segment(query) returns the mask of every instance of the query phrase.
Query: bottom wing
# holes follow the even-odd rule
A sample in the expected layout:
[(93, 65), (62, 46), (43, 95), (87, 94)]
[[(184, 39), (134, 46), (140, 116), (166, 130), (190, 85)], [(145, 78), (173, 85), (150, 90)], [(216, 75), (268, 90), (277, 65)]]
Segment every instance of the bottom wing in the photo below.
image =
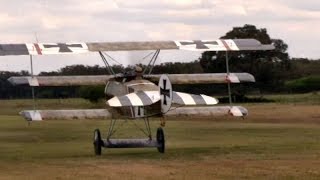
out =
[(185, 107), (177, 108), (167, 113), (166, 116), (187, 116), (194, 117), (192, 116), (199, 117), (211, 117), (220, 116), (229, 115), (237, 117), (243, 117), (248, 115), (248, 110), (245, 108), (241, 106), (210, 106), (206, 107)]
[[(111, 119), (112, 117), (111, 113), (106, 109), (79, 109), (77, 110), (29, 110), (21, 111), (20, 114), (23, 117), (28, 121), (56, 120), (69, 120), (92, 119)], [(209, 106), (207, 107), (181, 107), (168, 112), (165, 116), (170, 117), (184, 116), (193, 117), (218, 117), (222, 116), (231, 115), (237, 117), (243, 117), (248, 115), (248, 110), (241, 106)]]
[(25, 110), (18, 113), (28, 121), (33, 121), (52, 120), (58, 119), (61, 120), (67, 120), (88, 119), (111, 119), (112, 117), (111, 113), (106, 109), (80, 109), (76, 110)]

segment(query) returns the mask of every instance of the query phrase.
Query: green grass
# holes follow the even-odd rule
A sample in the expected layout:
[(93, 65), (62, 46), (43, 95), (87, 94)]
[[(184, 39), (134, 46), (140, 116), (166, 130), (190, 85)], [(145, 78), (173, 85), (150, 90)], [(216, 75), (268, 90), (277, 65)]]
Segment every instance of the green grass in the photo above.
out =
[[(320, 113), (318, 104), (310, 103), (287, 103), (249, 104), (245, 105), (249, 110), (249, 115), (245, 120), (224, 117), (211, 119), (182, 118), (168, 119), (165, 129), (166, 143), (166, 154), (159, 154), (155, 148), (121, 149), (104, 149), (101, 157), (94, 156), (92, 141), (94, 128), (100, 128), (103, 137), (105, 137), (109, 121), (103, 120), (74, 120), (66, 121), (58, 120), (28, 123), (15, 114), (33, 103), (29, 100), (9, 100), (0, 102), (0, 179), (164, 179), (301, 179), (320, 179)], [(69, 100), (39, 100), (38, 104), (44, 109), (83, 108), (95, 108), (99, 106), (103, 107), (103, 103), (97, 105), (93, 105), (81, 99), (73, 99)], [(136, 129), (131, 121), (117, 131), (116, 137), (144, 137), (142, 133)], [(153, 119), (151, 123), (154, 136), (159, 123), (157, 119)], [(139, 126), (143, 127), (143, 122), (135, 121)], [(295, 95), (299, 100), (304, 96)]]
[(283, 103), (296, 103), (309, 104), (313, 104), (320, 105), (320, 92), (311, 92), (313, 93), (295, 94), (289, 94), (271, 95), (264, 95), (264, 98), (268, 99), (273, 100), (276, 102)]
[[(0, 176), (22, 178), (20, 177), (42, 178), (41, 173), (36, 171), (31, 174), (27, 173), (32, 166), (41, 169), (48, 169), (49, 177), (59, 178), (62, 174), (53, 174), (60, 169), (71, 169), (86, 170), (86, 164), (93, 167), (102, 165), (119, 167), (115, 171), (130, 171), (130, 165), (136, 166), (138, 172), (141, 166), (145, 168), (155, 165), (159, 168), (164, 168), (168, 165), (175, 169), (176, 174), (171, 177), (191, 179), (197, 177), (198, 172), (207, 175), (203, 177), (228, 178), (253, 178), (258, 176), (275, 177), (283, 177), (292, 173), (292, 177), (298, 176), (315, 177), (320, 178), (320, 172), (310, 175), (309, 171), (319, 168), (319, 163), (313, 165), (314, 161), (320, 161), (320, 125), (314, 124), (302, 124), (298, 123), (290, 124), (284, 123), (280, 124), (264, 123), (222, 122), (204, 121), (168, 121), (165, 130), (167, 145), (166, 154), (159, 154), (155, 148), (143, 149), (103, 149), (103, 154), (100, 158), (93, 155), (92, 139), (93, 131), (96, 127), (100, 127), (102, 134), (106, 134), (108, 122), (100, 120), (96, 121), (51, 121), (28, 124), (21, 118), (16, 116), (0, 116)], [(134, 127), (131, 122), (123, 129), (118, 131), (117, 137), (130, 137), (143, 136)], [(248, 169), (244, 169), (246, 177), (235, 169), (231, 172), (222, 172), (240, 163), (245, 163)], [(105, 177), (93, 170), (92, 174), (88, 173), (84, 178), (100, 178)], [(292, 172), (300, 161), (311, 166), (301, 167), (299, 172)], [(188, 173), (190, 178), (182, 176), (184, 170), (195, 163), (196, 170), (191, 168)], [(268, 165), (278, 166), (285, 169), (280, 171), (269, 167)], [(158, 121), (153, 120), (152, 124), (153, 130), (158, 126)], [(121, 177), (132, 178), (140, 178), (131, 174), (130, 176), (125, 175)], [(69, 176), (70, 171), (66, 171), (62, 177)], [(141, 177), (147, 178), (146, 174), (142, 173)], [(260, 167), (265, 163), (268, 167)], [(283, 161), (290, 161), (287, 165)], [(15, 172), (19, 175), (12, 176)], [(212, 170), (215, 174), (209, 174)], [(154, 178), (160, 178), (156, 174)]]
[[(74, 98), (76, 99), (38, 99), (35, 101), (36, 109), (81, 109), (100, 108), (104, 108), (106, 104), (102, 101), (96, 104), (93, 104), (86, 100), (78, 98)], [(19, 99), (17, 100), (0, 100), (0, 115), (16, 115), (22, 110), (29, 110), (34, 108), (34, 104), (32, 99)]]

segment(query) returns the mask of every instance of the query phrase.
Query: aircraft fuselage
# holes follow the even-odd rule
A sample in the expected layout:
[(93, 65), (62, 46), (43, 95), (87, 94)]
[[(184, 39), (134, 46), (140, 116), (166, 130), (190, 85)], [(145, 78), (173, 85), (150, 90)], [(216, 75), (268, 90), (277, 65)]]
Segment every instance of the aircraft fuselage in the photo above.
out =
[[(151, 81), (140, 78), (136, 78), (126, 82), (123, 82), (115, 80), (109, 80), (105, 88), (105, 92), (107, 99), (109, 99), (115, 96), (122, 96), (131, 93), (139, 91), (158, 91), (159, 87)], [(133, 118), (140, 118), (148, 115), (155, 114), (160, 114), (161, 111), (160, 106), (160, 102), (150, 105), (152, 106), (136, 107), (126, 107), (110, 108), (110, 109), (115, 115), (115, 117), (123, 116)], [(126, 81), (125, 79), (122, 81)]]

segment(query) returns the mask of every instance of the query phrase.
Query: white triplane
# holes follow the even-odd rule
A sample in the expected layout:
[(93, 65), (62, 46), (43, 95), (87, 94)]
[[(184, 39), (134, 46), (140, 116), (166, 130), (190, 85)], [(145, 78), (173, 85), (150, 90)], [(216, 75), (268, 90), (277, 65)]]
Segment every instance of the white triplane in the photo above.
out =
[[(105, 85), (105, 94), (107, 98), (106, 105), (106, 109), (62, 110), (27, 110), (19, 113), (29, 121), (38, 121), (50, 119), (83, 119), (106, 118), (111, 119), (109, 130), (105, 139), (102, 139), (99, 129), (94, 130), (94, 149), (96, 155), (100, 155), (102, 147), (113, 148), (150, 147), (156, 147), (160, 153), (164, 153), (165, 149), (165, 140), (164, 133), (162, 128), (165, 124), (163, 116), (179, 116), (183, 115), (198, 116), (211, 116), (230, 115), (240, 117), (246, 116), (248, 112), (244, 107), (238, 106), (214, 106), (219, 102), (216, 98), (201, 94), (199, 95), (173, 91), (172, 84), (190, 84), (233, 83), (252, 82), (256, 81), (251, 74), (245, 73), (230, 73), (227, 68), (227, 73), (182, 74), (162, 74), (164, 75), (151, 74), (154, 65), (161, 50), (215, 51), (227, 51), (271, 50), (275, 47), (270, 44), (262, 44), (258, 41), (254, 39), (220, 39), (218, 40), (189, 40), (167, 41), (122, 42), (98, 42), (42, 43), (0, 44), (0, 56), (9, 56), (30, 55), (32, 61), (32, 56), (39, 55), (68, 54), (76, 54), (94, 52), (98, 52), (102, 59), (106, 65), (110, 75), (89, 76), (28, 76), (12, 77), (8, 79), (13, 85), (28, 85), (33, 87), (44, 86), (71, 86), (94, 85)], [(140, 66), (132, 71), (124, 73), (116, 74), (104, 56), (104, 51), (138, 51), (140, 50), (155, 50), (155, 51), (148, 65), (144, 70)], [(140, 139), (121, 139), (113, 138), (115, 132), (115, 128), (116, 121), (122, 119), (143, 119), (146, 126), (146, 138)], [(152, 137), (151, 130), (149, 123), (149, 117), (160, 117), (162, 126), (157, 129), (156, 137)]]

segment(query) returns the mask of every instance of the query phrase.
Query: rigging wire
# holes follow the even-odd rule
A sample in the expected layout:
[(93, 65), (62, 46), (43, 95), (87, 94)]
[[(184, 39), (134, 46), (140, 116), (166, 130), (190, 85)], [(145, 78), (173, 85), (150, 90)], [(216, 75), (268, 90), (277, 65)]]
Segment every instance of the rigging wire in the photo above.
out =
[(100, 54), (101, 58), (105, 65), (107, 70), (109, 71), (107, 72), (111, 75), (114, 75), (115, 74), (113, 70), (108, 62), (100, 50), (99, 52), (99, 56)]
[(101, 52), (101, 53), (109, 58), (116, 63), (120, 65), (123, 65), (121, 63), (116, 60), (111, 56), (108, 54), (104, 52)]

